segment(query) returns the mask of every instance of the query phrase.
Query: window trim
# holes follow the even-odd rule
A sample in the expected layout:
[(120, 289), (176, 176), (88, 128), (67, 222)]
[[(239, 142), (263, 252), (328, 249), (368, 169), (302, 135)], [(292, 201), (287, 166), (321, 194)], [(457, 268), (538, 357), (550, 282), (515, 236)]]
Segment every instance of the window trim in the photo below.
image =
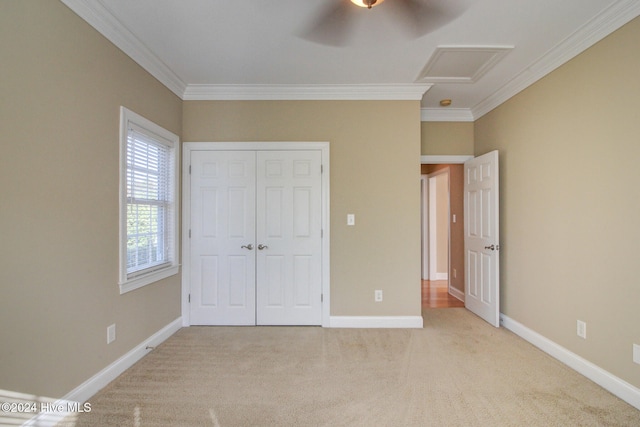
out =
[[(180, 198), (179, 175), (179, 137), (136, 113), (124, 107), (120, 107), (120, 136), (119, 169), (119, 281), (120, 295), (153, 283), (178, 273), (179, 269), (179, 202)], [(173, 256), (171, 262), (151, 268), (147, 271), (142, 270), (137, 274), (130, 276), (127, 272), (127, 151), (129, 128), (130, 124), (147, 132), (152, 135), (156, 135), (169, 142), (173, 157), (170, 168), (173, 199), (171, 208), (173, 217), (171, 235), (173, 246), (172, 250)]]

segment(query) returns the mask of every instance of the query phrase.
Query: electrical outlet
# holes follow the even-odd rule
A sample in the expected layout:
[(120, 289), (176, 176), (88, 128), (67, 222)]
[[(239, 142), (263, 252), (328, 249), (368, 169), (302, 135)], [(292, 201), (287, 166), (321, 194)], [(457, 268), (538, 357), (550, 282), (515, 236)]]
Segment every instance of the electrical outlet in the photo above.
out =
[(577, 335), (582, 338), (585, 339), (587, 338), (586, 333), (586, 322), (579, 320), (577, 320)]
[(116, 326), (114, 323), (107, 328), (107, 344), (109, 344), (116, 340)]
[(374, 294), (374, 298), (375, 302), (382, 302), (383, 300), (383, 291), (381, 290), (375, 290)]
[(633, 362), (637, 364), (640, 364), (640, 345), (636, 344), (633, 344)]
[(457, 271), (454, 267), (453, 272), (453, 277), (456, 278), (457, 278)]

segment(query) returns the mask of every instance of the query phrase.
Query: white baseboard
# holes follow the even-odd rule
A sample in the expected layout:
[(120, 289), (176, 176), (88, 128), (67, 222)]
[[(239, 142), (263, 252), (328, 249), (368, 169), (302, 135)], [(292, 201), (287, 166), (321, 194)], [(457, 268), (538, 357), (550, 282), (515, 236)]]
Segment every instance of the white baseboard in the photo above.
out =
[(449, 294), (461, 301), (464, 302), (465, 300), (465, 293), (455, 288), (450, 286), (449, 289)]
[(423, 328), (423, 318), (420, 316), (330, 316), (329, 327), (334, 328)]
[(570, 351), (545, 337), (503, 314), (499, 314), (502, 325), (506, 328), (540, 349), (576, 371), (636, 408), (640, 410), (640, 389), (632, 385), (594, 364)]
[(434, 281), (439, 281), (448, 280), (448, 273), (446, 272), (433, 272), (430, 277), (429, 280)]
[[(146, 347), (155, 347), (159, 345), (176, 332), (182, 327), (182, 318), (180, 317), (175, 320), (161, 329), (111, 364), (77, 387), (55, 403), (55, 407), (64, 407), (66, 408), (79, 402), (87, 402), (90, 398), (142, 358), (150, 351)], [(42, 412), (24, 424), (22, 426), (53, 426), (70, 414), (67, 412)]]

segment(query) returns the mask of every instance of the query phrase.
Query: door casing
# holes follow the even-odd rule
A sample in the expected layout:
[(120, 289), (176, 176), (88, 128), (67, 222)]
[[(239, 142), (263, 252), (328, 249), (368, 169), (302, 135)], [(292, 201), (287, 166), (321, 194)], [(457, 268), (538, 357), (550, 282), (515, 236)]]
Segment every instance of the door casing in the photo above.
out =
[(182, 300), (181, 309), (183, 326), (190, 326), (189, 294), (191, 288), (189, 267), (191, 258), (189, 239), (190, 222), (191, 218), (190, 167), (191, 151), (198, 150), (247, 150), (252, 151), (259, 150), (263, 151), (276, 150), (320, 150), (322, 158), (322, 183), (321, 198), (322, 232), (322, 327), (328, 327), (330, 319), (330, 203), (330, 196), (329, 192), (330, 180), (329, 152), (330, 146), (329, 142), (184, 142), (183, 146), (182, 167), (182, 271)]

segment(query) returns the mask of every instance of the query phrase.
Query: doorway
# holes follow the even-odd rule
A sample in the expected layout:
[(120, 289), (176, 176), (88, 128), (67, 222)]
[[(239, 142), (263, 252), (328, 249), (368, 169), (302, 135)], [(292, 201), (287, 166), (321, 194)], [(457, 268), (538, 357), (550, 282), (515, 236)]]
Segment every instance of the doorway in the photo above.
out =
[(433, 281), (449, 281), (449, 247), (450, 233), (448, 220), (450, 207), (449, 170), (448, 166), (433, 172), (422, 176), (423, 184), (423, 227), (423, 253), (422, 262), (423, 270), (422, 279)]
[[(429, 259), (430, 239), (424, 237), (425, 231), (428, 235), (428, 215), (431, 208), (428, 196), (421, 199), (423, 225), (422, 248), (423, 269), (422, 274), (422, 295), (421, 301), (423, 308), (438, 306), (449, 307), (464, 307), (465, 284), (464, 239), (464, 209), (463, 194), (464, 172), (463, 163), (473, 156), (422, 156), (421, 173), (423, 194), (429, 192), (427, 175), (438, 176), (448, 170), (448, 205), (443, 216), (447, 219), (442, 226), (445, 230), (440, 233), (446, 236), (447, 249), (446, 258), (447, 262), (444, 269), (446, 276), (442, 274), (431, 276), (428, 270)], [(433, 278), (442, 280), (428, 280)]]

